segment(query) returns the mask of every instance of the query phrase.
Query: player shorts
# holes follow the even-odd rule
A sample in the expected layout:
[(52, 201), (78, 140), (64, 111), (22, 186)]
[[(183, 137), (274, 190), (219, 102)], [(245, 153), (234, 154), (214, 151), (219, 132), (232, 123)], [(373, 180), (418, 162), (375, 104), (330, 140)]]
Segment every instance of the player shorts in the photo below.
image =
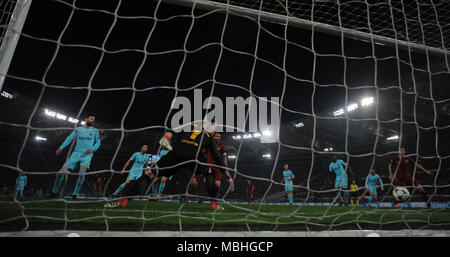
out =
[(377, 188), (376, 187), (372, 187), (368, 186), (367, 188), (369, 192), (373, 194), (375, 196), (377, 196)]
[(348, 185), (348, 181), (347, 177), (336, 177), (335, 185), (335, 189), (340, 189), (338, 188), (346, 189)]
[(221, 181), (221, 171), (219, 169), (211, 167), (212, 168), (208, 168), (208, 173), (209, 173), (213, 172), (215, 177), (215, 181)]
[(18, 184), (17, 188), (15, 189), (18, 190), (23, 190), (25, 185), (23, 184)]
[(291, 182), (290, 184), (286, 184), (285, 187), (285, 191), (288, 192), (293, 191), (293, 185)]
[[(405, 177), (403, 178), (395, 177), (393, 181), (393, 184), (396, 186), (412, 186), (413, 184), (413, 178), (411, 177)], [(418, 186), (420, 184), (418, 180), (416, 179), (414, 179), (414, 185)]]
[(141, 171), (137, 172), (130, 172), (127, 178), (129, 180), (137, 180), (141, 177), (143, 172)]
[(73, 152), (69, 159), (65, 164), (64, 167), (66, 167), (72, 170), (74, 170), (76, 167), (79, 162), (80, 167), (85, 166), (88, 168), (89, 168), (91, 160), (93, 156), (93, 153), (87, 154), (83, 152)]
[(351, 191), (350, 193), (350, 197), (353, 198), (357, 198), (358, 197), (358, 193), (355, 191)]

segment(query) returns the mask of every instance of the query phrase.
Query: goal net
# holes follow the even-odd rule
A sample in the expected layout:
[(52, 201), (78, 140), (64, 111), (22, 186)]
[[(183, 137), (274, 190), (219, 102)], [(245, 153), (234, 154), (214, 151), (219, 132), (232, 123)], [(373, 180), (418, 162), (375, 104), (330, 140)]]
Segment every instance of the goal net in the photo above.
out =
[[(139, 232), (145, 235), (243, 235), (255, 236), (294, 235), (366, 236), (375, 233), (389, 236), (448, 235), (450, 226), (450, 178), (449, 174), (450, 138), (450, 2), (434, 0), (406, 1), (358, 1), (203, 0), (111, 1), (63, 0), (28, 1), (0, 1), (0, 92), (0, 234), (5, 235), (66, 235), (74, 231), (82, 235), (128, 235)], [(216, 197), (210, 196), (201, 176), (196, 187), (189, 186), (195, 177), (192, 170), (179, 170), (161, 187), (160, 180), (144, 194), (133, 195), (126, 208), (108, 208), (124, 197), (118, 189), (127, 180), (133, 161), (124, 169), (128, 160), (145, 144), (152, 163), (164, 159), (159, 142), (166, 132), (172, 132), (176, 138), (180, 129), (206, 118), (215, 120), (215, 128), (226, 151), (226, 167), (234, 183), (234, 188), (223, 173)], [(60, 173), (84, 138), (71, 141), (59, 156), (55, 152), (76, 128), (84, 125), (88, 116), (95, 116), (94, 126), (99, 132), (100, 146), (93, 154), (86, 173), (81, 173), (79, 165), (65, 173)], [(411, 196), (399, 203), (391, 193), (396, 186), (405, 186)], [(52, 193), (61, 175), (62, 181), (56, 197)], [(371, 170), (380, 177), (372, 184)], [(192, 158), (194, 164), (205, 164), (202, 159)], [(219, 208), (213, 208), (212, 201), (217, 201)]]

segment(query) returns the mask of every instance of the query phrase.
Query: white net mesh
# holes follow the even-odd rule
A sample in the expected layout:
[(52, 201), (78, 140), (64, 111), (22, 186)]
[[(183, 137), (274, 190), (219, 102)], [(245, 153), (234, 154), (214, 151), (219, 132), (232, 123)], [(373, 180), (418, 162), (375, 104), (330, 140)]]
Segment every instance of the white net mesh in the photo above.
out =
[[(450, 224), (448, 207), (450, 178), (448, 174), (450, 93), (446, 84), (450, 77), (450, 64), (448, 59), (450, 3), (446, 1), (316, 1), (306, 4), (300, 1), (152, 1), (145, 5), (131, 1), (33, 1), (8, 73), (2, 90), (0, 118), (1, 136), (1, 171), (0, 232), (35, 231), (64, 235), (65, 231), (210, 231), (284, 231), (298, 235), (367, 235), (371, 230), (383, 231), (382, 235), (411, 235), (446, 234)], [(148, 144), (150, 154), (158, 154), (158, 142), (165, 131), (172, 129), (170, 122), (176, 112), (170, 105), (177, 96), (193, 100), (196, 89), (202, 89), (202, 97), (215, 96), (225, 102), (225, 97), (279, 97), (279, 139), (274, 143), (261, 143), (266, 131), (238, 132), (233, 119), (234, 132), (222, 132), (222, 142), (227, 149), (228, 167), (235, 184), (235, 192), (223, 180), (217, 198), (224, 210), (211, 210), (207, 193), (202, 192), (202, 184), (192, 192), (186, 187), (193, 174), (179, 172), (168, 182), (160, 201), (142, 195), (123, 209), (103, 207), (127, 177), (120, 172), (124, 164), (142, 144)], [(63, 151), (62, 157), (56, 157), (55, 151), (74, 128), (89, 114), (95, 114), (102, 144), (94, 156), (76, 200), (70, 199), (79, 175), (77, 168), (67, 176), (62, 185), (63, 198), (48, 198), (58, 172), (73, 150), (74, 144)], [(403, 145), (407, 155), (433, 174), (428, 176), (419, 166), (410, 166), (411, 175), (419, 181), (430, 198), (431, 208), (427, 208), (417, 186), (408, 185), (412, 198), (394, 208), (388, 165)], [(328, 171), (332, 153), (351, 167), (354, 175), (349, 175), (347, 194), (353, 179), (359, 187), (348, 206), (334, 206), (339, 190), (334, 187), (335, 174)], [(378, 185), (378, 200), (368, 202), (365, 182), (370, 169), (376, 169), (383, 182), (383, 189)], [(292, 207), (286, 192), (282, 172), (285, 162), (294, 173)], [(1, 1), (2, 36), (9, 23), (15, 1)], [(248, 204), (247, 179), (254, 184), (255, 203)], [(27, 183), (22, 196), (18, 189), (20, 172), (25, 172)], [(245, 113), (247, 130), (252, 116), (247, 107)], [(231, 127), (227, 122), (218, 127)], [(191, 202), (182, 201), (187, 195)]]

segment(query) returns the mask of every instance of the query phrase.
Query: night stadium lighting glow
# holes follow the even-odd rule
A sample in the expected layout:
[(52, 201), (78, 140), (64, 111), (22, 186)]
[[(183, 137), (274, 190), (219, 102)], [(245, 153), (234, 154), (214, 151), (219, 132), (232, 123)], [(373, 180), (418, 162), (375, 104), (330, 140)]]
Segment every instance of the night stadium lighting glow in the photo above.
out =
[(236, 155), (231, 155), (227, 157), (229, 158), (227, 159), (236, 159)]
[(54, 117), (56, 116), (56, 112), (48, 110), (49, 109), (45, 109), (45, 113), (47, 116)]
[(259, 133), (254, 133), (253, 136), (254, 138), (261, 137), (261, 134)]
[(304, 125), (304, 123), (302, 122), (298, 123), (294, 126), (298, 128), (305, 126)]
[(387, 140), (390, 141), (399, 139), (399, 136), (397, 135), (389, 137), (388, 136)]
[[(79, 120), (68, 116), (51, 110), (45, 109), (44, 111), (46, 116), (52, 117), (56, 117), (57, 119), (67, 121), (76, 124), (80, 121)], [(85, 121), (81, 121), (80, 123), (81, 125), (85, 125)]]
[(252, 138), (252, 135), (250, 134), (246, 134), (244, 135), (243, 136), (244, 139)]
[(348, 106), (347, 107), (347, 111), (350, 112), (357, 109), (359, 107), (358, 104), (354, 103), (355, 104), (352, 104)]
[(231, 137), (234, 139), (241, 139), (241, 136), (239, 135)]
[(1, 96), (6, 98), (11, 99), (13, 98), (13, 95), (5, 91), (2, 91), (1, 94)]
[(70, 117), (66, 120), (72, 123), (78, 123), (79, 120), (71, 117)]
[(264, 158), (271, 158), (271, 154), (265, 154), (261, 156)]
[(35, 139), (37, 141), (47, 141), (47, 138), (42, 137), (38, 136), (36, 136)]
[(67, 116), (59, 113), (57, 113), (56, 116), (56, 118), (62, 120), (66, 120), (67, 118)]
[(338, 110), (333, 113), (334, 116), (338, 116), (344, 113), (344, 111), (342, 108)]
[(271, 136), (272, 134), (270, 130), (266, 130), (262, 132), (262, 135), (265, 136)]
[(366, 97), (362, 99), (361, 102), (361, 106), (367, 106), (373, 103), (374, 103), (374, 97)]

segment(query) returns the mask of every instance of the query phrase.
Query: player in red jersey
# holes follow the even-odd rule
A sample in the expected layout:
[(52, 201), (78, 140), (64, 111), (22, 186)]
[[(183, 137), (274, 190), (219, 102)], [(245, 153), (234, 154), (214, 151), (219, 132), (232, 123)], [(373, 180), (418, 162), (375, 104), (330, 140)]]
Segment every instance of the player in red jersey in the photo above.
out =
[(247, 200), (250, 205), (250, 200), (252, 200), (255, 204), (256, 202), (254, 198), (253, 191), (254, 193), (254, 187), (255, 189), (253, 182), (252, 184), (251, 180), (247, 180)]
[[(211, 196), (215, 197), (221, 185), (221, 180), (222, 176), (221, 171), (219, 168), (212, 166), (208, 168), (208, 174), (214, 173), (215, 183), (216, 188), (214, 191), (216, 192), (208, 192), (210, 196)], [(212, 138), (216, 141), (217, 151), (220, 156), (222, 156), (222, 157), (226, 167), (227, 164), (227, 157), (226, 150), (224, 145), (220, 143), (221, 135), (220, 133), (216, 132), (215, 132)], [(225, 170), (225, 173), (227, 181), (231, 184), (231, 190), (234, 191), (234, 184), (230, 174), (228, 170)], [(208, 163), (211, 164), (216, 164), (216, 163), (209, 149), (207, 155)], [(222, 209), (224, 208), (218, 207), (218, 206), (216, 201), (212, 200), (211, 203), (211, 207), (213, 210), (218, 209), (216, 208)]]
[(94, 197), (98, 198), (99, 197), (101, 196), (102, 192), (102, 178), (100, 177), (99, 176), (96, 182), (95, 181), (94, 193)]
[[(409, 165), (416, 165), (420, 169), (426, 173), (432, 176), (432, 173), (424, 168), (423, 166), (416, 162), (411, 158), (405, 156), (405, 148), (401, 146), (400, 151), (400, 155), (393, 157), (388, 167), (389, 173), (389, 179), (393, 181), (394, 186), (411, 186), (415, 185), (421, 194), (428, 207), (431, 206), (428, 195), (425, 191), (421, 185), (418, 180), (412, 177), (410, 172)], [(398, 201), (394, 201), (394, 207), (399, 205)]]

